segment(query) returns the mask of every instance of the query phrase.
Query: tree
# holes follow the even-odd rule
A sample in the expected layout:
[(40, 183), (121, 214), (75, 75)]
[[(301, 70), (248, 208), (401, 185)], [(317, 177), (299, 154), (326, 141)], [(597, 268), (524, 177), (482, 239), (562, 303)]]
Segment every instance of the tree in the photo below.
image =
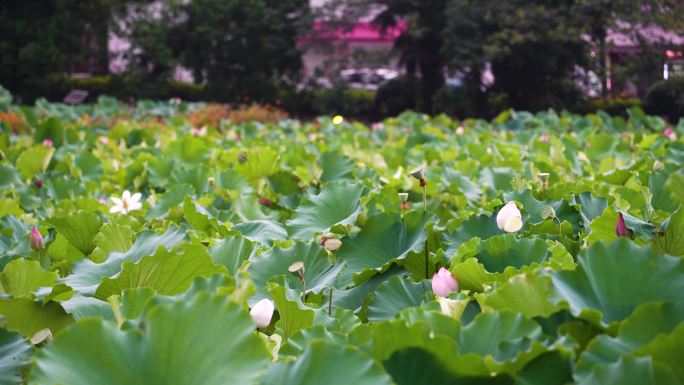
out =
[(447, 11), (448, 20), (444, 35), (444, 51), (451, 67), (470, 74), (470, 81), (479, 82), (481, 68), (490, 63), (495, 81), (490, 91), (490, 104), (494, 99), (504, 107), (537, 110), (552, 107), (564, 107), (577, 101), (579, 95), (572, 84), (572, 76), (576, 66), (586, 64), (586, 44), (582, 39), (582, 24), (578, 18), (573, 0), (514, 0), (503, 2), (492, 0), (452, 0)]
[(135, 75), (145, 77), (154, 81), (168, 81), (174, 69), (180, 64), (192, 72), (195, 82), (205, 84), (209, 96), (218, 100), (272, 99), (275, 93), (275, 83), (285, 78), (295, 78), (301, 66), (301, 53), (297, 48), (296, 40), (309, 21), (309, 6), (306, 0), (281, 1), (277, 0), (194, 0), (190, 1), (169, 1), (153, 4), (139, 4), (129, 10), (122, 30), (132, 42), (133, 48), (129, 52), (130, 71)]
[(8, 0), (0, 3), (0, 78), (0, 83), (17, 95), (41, 96), (47, 91), (48, 79), (61, 77), (66, 74), (86, 70), (95, 74), (106, 74), (108, 70), (108, 52), (107, 48), (108, 30), (113, 8), (123, 1), (111, 0), (94, 0), (90, 1), (68, 0), (45, 1), (37, 0)]

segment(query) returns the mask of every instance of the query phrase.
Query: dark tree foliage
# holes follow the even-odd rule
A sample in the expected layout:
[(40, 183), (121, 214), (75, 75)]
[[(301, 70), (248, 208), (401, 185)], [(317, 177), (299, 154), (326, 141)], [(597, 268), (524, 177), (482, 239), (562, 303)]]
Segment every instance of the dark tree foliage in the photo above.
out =
[(495, 80), (490, 90), (490, 103), (521, 109), (537, 110), (552, 107), (563, 107), (576, 102), (579, 95), (571, 81), (576, 66), (587, 64), (586, 43), (581, 36), (583, 25), (577, 17), (575, 2), (571, 0), (513, 0), (504, 2), (493, 0), (452, 0), (447, 12), (448, 22), (444, 34), (445, 44), (443, 49), (452, 67), (462, 70), (478, 80), (485, 63), (490, 63)]
[(106, 73), (108, 61), (107, 48), (107, 36), (112, 8), (118, 3), (113, 0), (56, 0), (52, 1), (34, 0), (5, 0), (0, 3), (0, 83), (13, 92), (18, 93), (25, 87), (39, 87), (50, 76), (60, 76), (65, 73), (76, 72), (87, 70), (96, 74)]
[(190, 70), (196, 82), (206, 84), (209, 95), (214, 99), (229, 100), (233, 98), (267, 98), (275, 93), (275, 82), (296, 76), (301, 66), (301, 54), (296, 45), (296, 39), (306, 26), (309, 19), (309, 6), (306, 0), (279, 1), (275, 0), (194, 0), (181, 2), (168, 1), (160, 5), (139, 4), (129, 14), (127, 22), (130, 26), (122, 29), (128, 32), (128, 36), (136, 49), (128, 51), (133, 73), (157, 80), (167, 80), (176, 66), (181, 65)]

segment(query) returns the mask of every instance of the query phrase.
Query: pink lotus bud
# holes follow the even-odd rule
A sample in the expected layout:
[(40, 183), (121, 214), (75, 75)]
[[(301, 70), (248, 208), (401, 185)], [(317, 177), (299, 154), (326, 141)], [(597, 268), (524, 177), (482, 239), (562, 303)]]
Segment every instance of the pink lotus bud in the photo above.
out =
[(272, 200), (271, 200), (267, 198), (262, 197), (258, 199), (258, 203), (264, 206), (270, 207), (273, 203)]
[(38, 179), (35, 179), (33, 183), (35, 187), (39, 189), (42, 188), (43, 184), (43, 182), (42, 180), (37, 178)]
[(193, 128), (191, 132), (193, 136), (200, 136), (201, 134), (201, 130), (197, 128)]
[(109, 143), (109, 137), (105, 136), (100, 136), (102, 137), (99, 137), (100, 142), (106, 145), (110, 144)]
[(259, 328), (264, 328), (268, 327), (271, 321), (275, 308), (274, 303), (269, 299), (262, 299), (255, 304), (250, 311), (250, 315), (253, 320)]
[(30, 247), (35, 250), (39, 250), (43, 248), (43, 237), (35, 226), (33, 226), (31, 230), (31, 232), (29, 238)]
[(622, 212), (618, 213), (618, 218), (616, 224), (616, 233), (618, 237), (632, 237), (633, 233), (631, 229), (627, 228), (624, 219)]
[(457, 135), (463, 135), (465, 132), (465, 128), (463, 126), (459, 126), (456, 130), (457, 131), (455, 131)]
[(545, 143), (549, 141), (549, 136), (545, 134), (544, 134), (539, 137), (539, 139), (540, 141)]
[(457, 280), (449, 271), (443, 267), (441, 267), (438, 272), (435, 273), (432, 280), (432, 289), (435, 294), (440, 297), (448, 297), (452, 293), (458, 292), (459, 288)]
[(42, 144), (44, 147), (49, 148), (53, 147), (53, 143), (52, 140), (48, 139), (44, 139), (46, 140), (43, 140)]
[(376, 122), (378, 123), (374, 123), (371, 127), (373, 131), (377, 130), (381, 130), (384, 129), (384, 124), (381, 122)]

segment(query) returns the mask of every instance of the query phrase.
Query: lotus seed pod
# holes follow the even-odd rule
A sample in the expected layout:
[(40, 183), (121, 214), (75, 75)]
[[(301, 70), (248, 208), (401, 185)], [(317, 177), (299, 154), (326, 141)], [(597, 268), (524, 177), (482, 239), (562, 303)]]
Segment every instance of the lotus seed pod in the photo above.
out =
[(248, 153), (245, 151), (240, 151), (237, 156), (237, 160), (239, 164), (242, 164), (248, 161)]
[(541, 210), (541, 217), (546, 220), (547, 219), (552, 219), (556, 218), (556, 213), (553, 207), (549, 205), (545, 205)]
[(335, 251), (339, 249), (342, 245), (342, 241), (341, 241), (337, 239), (327, 239), (324, 243), (324, 248), (329, 251)]

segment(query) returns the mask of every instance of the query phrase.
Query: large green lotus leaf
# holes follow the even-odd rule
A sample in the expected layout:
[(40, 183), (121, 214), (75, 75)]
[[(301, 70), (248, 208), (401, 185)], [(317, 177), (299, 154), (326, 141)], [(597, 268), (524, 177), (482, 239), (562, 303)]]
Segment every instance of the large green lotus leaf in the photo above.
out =
[(653, 239), (653, 243), (656, 249), (663, 253), (675, 256), (684, 256), (684, 208), (679, 208), (667, 221), (664, 233), (660, 233)]
[(204, 277), (227, 271), (224, 267), (215, 265), (204, 245), (194, 244), (184, 244), (179, 247), (169, 250), (159, 247), (154, 255), (144, 257), (137, 262), (129, 261), (123, 261), (121, 272), (113, 278), (104, 278), (96, 290), (95, 297), (105, 300), (112, 295), (118, 295), (126, 289), (145, 287), (150, 288), (162, 295), (175, 295), (185, 291), (190, 285), (195, 277)]
[(363, 192), (363, 187), (352, 183), (337, 182), (324, 185), (319, 194), (309, 194), (304, 197), (299, 207), (295, 210), (294, 217), (287, 222), (289, 234), (294, 238), (300, 240), (311, 240), (318, 233), (325, 232), (336, 225), (348, 226), (353, 224), (361, 210), (360, 199)]
[(184, 136), (168, 145), (168, 156), (180, 161), (192, 164), (201, 163), (205, 163), (209, 158), (212, 152), (208, 146), (209, 143), (199, 138), (192, 136)]
[(54, 148), (45, 147), (41, 145), (32, 147), (22, 152), (16, 160), (16, 167), (25, 179), (32, 179), (39, 173), (45, 172), (55, 152)]
[[(655, 253), (650, 247), (641, 247), (626, 239), (619, 239), (609, 244), (597, 243), (580, 253), (578, 257), (578, 268), (574, 271), (552, 272), (553, 282), (560, 299), (566, 301), (574, 315), (588, 317), (590, 321), (606, 326), (612, 323), (626, 318), (641, 304), (652, 301), (679, 300), (684, 289), (684, 282), (681, 278), (684, 273), (683, 259)], [(600, 314), (594, 312), (599, 310)]]
[(385, 361), (396, 351), (412, 347), (423, 348), (433, 353), (443, 362), (449, 362), (458, 352), (458, 346), (453, 337), (439, 336), (434, 335), (426, 323), (420, 322), (409, 326), (404, 319), (388, 321), (364, 324), (354, 329), (349, 336), (350, 343), (361, 347), (374, 358), (380, 361)]
[(25, 213), (21, 208), (18, 203), (14, 201), (9, 199), (4, 199), (6, 200), (0, 201), (0, 218), (8, 215), (12, 215), (16, 217), (20, 217)]
[(684, 321), (684, 302), (655, 302), (639, 306), (630, 316), (620, 323), (619, 329), (616, 338), (606, 334), (599, 335), (590, 343), (582, 354), (577, 364), (575, 376), (578, 380), (582, 380), (590, 376), (594, 370), (598, 367), (611, 365), (619, 361), (622, 356), (631, 355), (639, 348), (648, 344), (661, 334), (669, 334)]
[(384, 282), (397, 275), (407, 273), (401, 266), (394, 265), (386, 271), (380, 274), (375, 275), (371, 279), (353, 287), (345, 290), (339, 289), (334, 289), (333, 304), (336, 307), (340, 307), (357, 312), (361, 310), (362, 306), (367, 299), (369, 294), (374, 291)]
[(587, 377), (577, 381), (577, 385), (631, 385), (658, 384), (677, 385), (679, 384), (673, 376), (671, 372), (661, 369), (661, 373), (654, 372), (653, 361), (651, 357), (640, 357), (624, 356), (617, 362), (603, 366), (598, 367)]
[(585, 192), (574, 196), (574, 202), (578, 207), (584, 228), (587, 233), (591, 232), (590, 224), (595, 218), (601, 215), (608, 206), (607, 199), (594, 197), (590, 192)]
[(521, 372), (517, 373), (515, 380), (515, 385), (564, 385), (572, 382), (572, 373), (571, 358), (566, 354), (560, 351), (553, 351), (543, 354), (528, 363)]
[[(71, 243), (61, 234), (57, 234), (53, 242), (51, 242), (47, 249), (48, 256), (54, 261), (64, 261), (75, 262), (85, 258), (85, 255)], [(94, 254), (98, 249), (93, 249)]]
[(504, 200), (509, 201), (514, 200), (522, 203), (524, 212), (523, 218), (524, 222), (528, 222), (532, 224), (543, 222), (542, 211), (543, 207), (548, 205), (554, 208), (557, 218), (561, 221), (567, 221), (572, 224), (575, 232), (579, 231), (580, 214), (571, 204), (564, 200), (554, 201), (540, 201), (535, 198), (531, 190), (527, 189), (521, 192), (510, 192), (504, 193)]
[(351, 177), (352, 172), (354, 168), (354, 162), (346, 156), (336, 152), (324, 152), (321, 156), (319, 161), (323, 170), (323, 173), (321, 179), (322, 182), (330, 182), (339, 179), (347, 178)]
[(182, 183), (174, 185), (167, 190), (158, 200), (154, 206), (150, 208), (147, 214), (147, 219), (150, 220), (157, 218), (162, 218), (166, 217), (170, 210), (180, 205), (184, 201), (185, 197), (191, 195), (193, 192), (193, 188), (191, 185)]
[(45, 385), (52, 384), (88, 385), (95, 384), (125, 384), (129, 385), (158, 384), (256, 384), (268, 364), (269, 353), (261, 340), (254, 332), (254, 325), (242, 307), (223, 298), (200, 292), (194, 299), (155, 306), (147, 313), (144, 330), (120, 330), (112, 323), (94, 318), (82, 320), (58, 336), (53, 343), (42, 349), (35, 358), (29, 383)]
[(427, 234), (425, 227), (428, 222), (432, 221), (434, 217), (422, 211), (414, 211), (406, 214), (403, 218), (397, 213), (392, 212), (379, 214), (369, 217), (360, 233), (350, 239), (345, 239), (337, 254), (338, 258), (347, 262), (347, 271), (353, 274), (353, 278), (356, 283), (365, 281), (376, 273), (386, 270), (392, 262), (404, 259), (411, 252), (417, 253), (423, 250)]
[(607, 207), (602, 213), (602, 214), (592, 220), (589, 226), (590, 228), (588, 236), (586, 238), (587, 243), (590, 245), (600, 241), (609, 242), (617, 238), (616, 231), (616, 226), (618, 218), (618, 214), (613, 207)]
[(254, 303), (258, 300), (266, 297), (265, 287), (267, 282), (274, 276), (285, 275), (285, 282), (287, 287), (299, 291), (303, 288), (300, 280), (288, 271), (288, 267), (298, 261), (304, 263), (304, 279), (307, 292), (318, 293), (327, 288), (345, 286), (351, 282), (338, 282), (339, 273), (344, 269), (345, 261), (339, 261), (333, 265), (326, 252), (321, 246), (313, 242), (302, 243), (296, 241), (292, 246), (285, 248), (277, 246), (266, 252), (252, 258), (248, 271), (257, 288), (257, 292), (250, 302)]
[(86, 255), (90, 253), (95, 247), (93, 242), (101, 226), (101, 222), (98, 216), (94, 214), (86, 212), (81, 212), (64, 217), (54, 217), (47, 220), (46, 223), (54, 228), (58, 233), (62, 235), (75, 247), (81, 252)]
[(0, 385), (18, 385), (24, 383), (23, 374), (29, 364), (29, 360), (32, 350), (31, 344), (19, 334), (0, 328)]
[(405, 349), (399, 350), (393, 353), (391, 357), (383, 362), (383, 365), (394, 381), (398, 385), (413, 385), (417, 384), (426, 385), (440, 385), (447, 384), (470, 385), (506, 385), (513, 384), (513, 380), (510, 376), (502, 375), (494, 376), (488, 375), (480, 377), (465, 377), (455, 374), (451, 368), (440, 362), (436, 356), (423, 348), (410, 347)]
[(482, 188), (461, 172), (452, 168), (444, 168), (441, 175), (443, 180), (448, 188), (449, 193), (454, 194), (461, 193), (466, 199), (468, 203), (474, 204), (479, 201), (483, 193)]
[(283, 286), (275, 282), (270, 282), (266, 289), (268, 294), (272, 299), (278, 312), (280, 319), (275, 326), (281, 330), (284, 338), (287, 339), (299, 330), (308, 328), (313, 325), (316, 312), (304, 304), (301, 299), (301, 292)]
[(263, 205), (259, 203), (259, 198), (252, 188), (246, 188), (241, 190), (239, 195), (236, 199), (234, 209), (235, 207), (235, 212), (241, 221), (245, 222), (263, 220), (278, 221), (278, 213), (275, 211), (265, 209)]
[(267, 385), (289, 384), (308, 385), (334, 384), (339, 385), (372, 385), (393, 384), (392, 380), (380, 364), (363, 352), (352, 346), (341, 346), (321, 341), (314, 341), (305, 351), (303, 355), (293, 362), (273, 364), (262, 384)]
[(547, 260), (549, 256), (547, 243), (542, 239), (536, 239), (518, 238), (513, 234), (506, 234), (508, 235), (496, 236), (480, 242), (477, 248), (477, 259), (485, 268), (489, 272), (504, 272), (507, 268), (512, 267), (519, 269), (525, 266), (536, 264), (540, 264)]
[(501, 311), (508, 311), (522, 314), (529, 318), (538, 317), (547, 317), (561, 309), (561, 305), (553, 303), (553, 297), (555, 293), (552, 286), (551, 277), (539, 275), (530, 272), (526, 272), (512, 277), (502, 285), (497, 287), (493, 291), (483, 294), (478, 294), (476, 297), (482, 308), (489, 308)]
[(279, 166), (278, 161), (279, 153), (268, 147), (252, 147), (247, 150), (243, 150), (247, 155), (246, 161), (242, 163), (238, 161), (235, 166), (235, 170), (248, 181), (253, 182), (263, 177), (266, 177), (271, 175), (278, 171)]
[(185, 232), (182, 228), (178, 228), (171, 226), (164, 234), (159, 235), (152, 231), (145, 231), (138, 234), (135, 242), (131, 248), (125, 253), (115, 252), (110, 253), (107, 258), (103, 263), (95, 263), (89, 260), (83, 260), (77, 263), (73, 268), (73, 273), (63, 280), (66, 284), (84, 295), (93, 295), (100, 283), (102, 279), (113, 277), (120, 272), (124, 261), (137, 262), (144, 256), (153, 254), (158, 246), (164, 246), (170, 249), (180, 242), (185, 239)]
[(81, 172), (81, 176), (84, 181), (95, 181), (99, 180), (103, 172), (102, 161), (96, 156), (89, 152), (82, 152), (75, 158), (74, 162)]
[(71, 315), (76, 321), (86, 318), (95, 317), (114, 321), (115, 319), (111, 304), (105, 301), (92, 297), (86, 297), (76, 293), (66, 300), (61, 301), (60, 304), (66, 313)]
[(42, 286), (52, 286), (57, 279), (57, 274), (53, 272), (44, 271), (37, 261), (29, 260), (23, 258), (19, 258), (8, 263), (0, 275), (0, 293), (5, 293), (15, 298), (27, 296), (37, 289)]
[(394, 276), (377, 288), (371, 297), (368, 307), (368, 320), (373, 322), (394, 319), (404, 308), (420, 306), (430, 301), (430, 298), (424, 294), (431, 292), (431, 280), (426, 280), (419, 282), (412, 282), (406, 278), (398, 276)]
[(673, 212), (679, 207), (679, 203), (673, 198), (673, 194), (666, 187), (666, 182), (668, 181), (670, 174), (666, 172), (656, 172), (654, 173), (650, 173), (648, 177), (648, 188), (652, 195), (651, 200), (651, 205), (654, 209), (666, 212)]
[(48, 328), (54, 333), (62, 329), (73, 322), (73, 318), (70, 315), (66, 314), (64, 309), (56, 302), (49, 302), (45, 304), (23, 297), (25, 298), (7, 299), (0, 299), (0, 316), (4, 317), (6, 322), (5, 327), (10, 330), (17, 331), (27, 337), (31, 337), (36, 332), (43, 329)]
[(682, 365), (682, 357), (684, 357), (684, 322), (678, 325), (671, 334), (663, 335), (659, 335), (647, 345), (639, 349), (634, 353), (637, 355), (644, 355), (651, 356), (655, 364), (667, 367), (677, 379), (680, 383), (684, 383), (684, 368)]
[(245, 261), (247, 261), (255, 255), (256, 249), (254, 243), (244, 237), (236, 236), (227, 236), (218, 244), (211, 248), (209, 252), (215, 263), (225, 266), (230, 274), (233, 276), (237, 275), (238, 271)]
[(505, 191), (511, 189), (511, 182), (516, 173), (513, 169), (505, 167), (488, 167), (481, 170), (479, 174), (479, 178), (480, 184), (486, 186), (494, 191), (500, 190)]
[[(672, 194), (672, 198), (676, 201), (681, 205), (684, 205), (684, 196), (679, 192), (684, 191), (684, 175), (680, 173), (672, 173), (665, 185)], [(2, 187), (2, 183), (0, 183), (0, 187)]]
[(279, 356), (298, 356), (304, 353), (307, 347), (310, 346), (313, 341), (325, 341), (337, 344), (338, 345), (344, 345), (349, 343), (347, 336), (339, 332), (328, 330), (325, 325), (318, 324), (306, 329), (302, 329), (297, 332), (286, 341), (283, 344), (278, 352)]
[(13, 167), (9, 164), (0, 164), (0, 189), (7, 189), (13, 186), (17, 186), (21, 184), (21, 177), (18, 171)]
[(130, 225), (122, 225), (114, 223), (107, 223), (100, 228), (98, 234), (94, 237), (93, 241), (96, 246), (91, 255), (91, 259), (95, 261), (104, 261), (109, 253), (114, 252), (126, 252), (132, 245), (134, 238), (134, 233)]
[(625, 226), (633, 231), (636, 237), (642, 237), (646, 239), (652, 239), (656, 234), (657, 230), (656, 226), (650, 223), (633, 216), (623, 212), (624, 223), (625, 221)]
[(462, 328), (458, 339), (459, 343), (460, 354), (474, 354), (489, 357), (497, 363), (514, 360), (518, 354), (527, 351), (532, 348), (532, 343), (541, 339), (542, 333), (540, 325), (520, 314), (505, 312), (496, 312), (492, 313), (481, 313), (469, 324)]
[(271, 245), (274, 241), (278, 240), (282, 241), (287, 239), (287, 230), (279, 223), (268, 220), (254, 220), (256, 221), (243, 222), (233, 227), (233, 229), (239, 231), (249, 240), (259, 242), (266, 245)]
[(495, 217), (484, 215), (480, 215), (476, 216), (472, 216), (462, 223), (452, 234), (444, 233), (443, 240), (448, 246), (445, 254), (449, 260), (451, 259), (461, 245), (473, 239), (473, 238), (486, 239), (497, 235), (501, 235), (502, 231), (498, 229)]
[(179, 184), (187, 184), (193, 187), (196, 192), (203, 193), (207, 191), (208, 185), (209, 170), (207, 166), (203, 164), (198, 165), (175, 167), (172, 172), (172, 179)]

